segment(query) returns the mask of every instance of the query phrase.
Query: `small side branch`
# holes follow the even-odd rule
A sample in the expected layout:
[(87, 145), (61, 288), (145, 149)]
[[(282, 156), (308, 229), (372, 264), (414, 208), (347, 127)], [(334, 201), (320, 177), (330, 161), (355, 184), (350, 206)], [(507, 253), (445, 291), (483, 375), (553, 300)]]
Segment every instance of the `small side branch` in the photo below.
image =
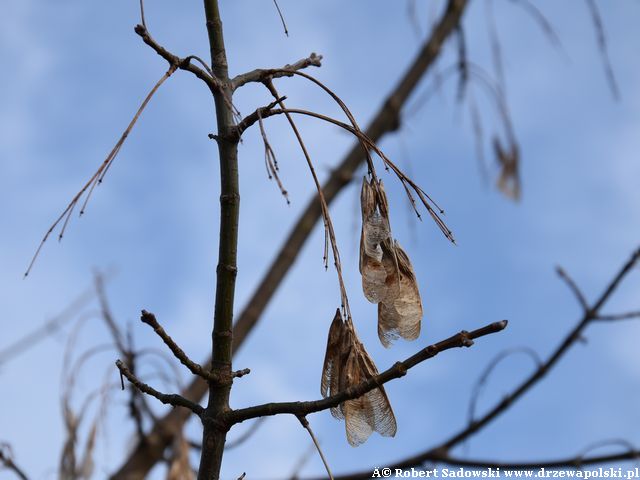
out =
[(589, 309), (588, 303), (584, 295), (579, 288), (576, 283), (566, 272), (563, 268), (558, 266), (556, 267), (556, 271), (559, 276), (568, 286), (576, 298), (581, 307), (585, 311)]
[(28, 480), (27, 475), (17, 466), (13, 460), (13, 455), (10, 448), (9, 444), (5, 443), (0, 443), (0, 466), (13, 472), (22, 480)]
[(210, 381), (217, 381), (218, 377), (207, 371), (200, 365), (190, 359), (187, 355), (166, 332), (156, 319), (155, 315), (145, 310), (142, 310), (141, 315), (141, 321), (151, 327), (154, 331), (163, 341), (171, 351), (175, 357), (195, 375), (199, 376), (205, 380)]
[(319, 67), (321, 66), (322, 56), (312, 52), (308, 57), (300, 60), (291, 65), (285, 65), (284, 67), (277, 69), (258, 69), (242, 74), (238, 75), (231, 80), (231, 84), (233, 91), (248, 83), (254, 82), (261, 83), (268, 79), (272, 78), (289, 77), (293, 76), (293, 72), (307, 68), (311, 66)]
[(609, 322), (634, 319), (640, 318), (640, 311), (633, 311), (629, 312), (617, 314), (601, 314), (594, 318), (594, 320), (599, 321), (604, 321)]
[(391, 368), (353, 387), (347, 389), (335, 395), (317, 401), (272, 403), (236, 410), (231, 412), (228, 417), (229, 424), (236, 424), (252, 418), (282, 414), (291, 414), (298, 417), (336, 407), (345, 401), (355, 399), (376, 388), (394, 379), (404, 376), (409, 369), (424, 361), (434, 357), (441, 352), (454, 348), (473, 346), (473, 340), (481, 337), (499, 332), (506, 328), (508, 322), (504, 320), (493, 323), (471, 332), (463, 331), (438, 343), (428, 346), (404, 361), (395, 363)]
[(188, 409), (199, 416), (203, 414), (205, 408), (177, 394), (164, 394), (154, 389), (137, 378), (124, 364), (121, 360), (117, 360), (116, 365), (120, 372), (121, 376), (126, 377), (128, 381), (141, 391), (157, 399), (164, 404), (168, 404), (177, 407), (183, 407)]
[(135, 33), (139, 35), (145, 43), (149, 46), (159, 55), (163, 58), (171, 65), (182, 70), (188, 71), (192, 73), (197, 77), (205, 82), (212, 92), (221, 90), (218, 80), (210, 73), (210, 68), (206, 72), (195, 65), (191, 64), (191, 59), (201, 60), (193, 55), (185, 58), (181, 58), (171, 53), (153, 39), (144, 25), (138, 24), (134, 29)]

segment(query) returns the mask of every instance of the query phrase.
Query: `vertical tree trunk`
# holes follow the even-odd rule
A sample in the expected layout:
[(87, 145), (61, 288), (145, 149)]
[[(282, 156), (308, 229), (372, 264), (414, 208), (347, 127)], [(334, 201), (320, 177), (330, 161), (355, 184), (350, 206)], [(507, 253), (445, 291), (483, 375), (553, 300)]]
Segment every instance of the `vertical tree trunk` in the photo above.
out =
[(231, 386), (232, 334), (234, 295), (237, 270), (237, 248), (240, 198), (239, 187), (237, 149), (237, 141), (232, 134), (235, 127), (232, 105), (232, 91), (229, 87), (228, 67), (224, 43), (223, 32), (217, 0), (204, 0), (204, 4), (211, 55), (212, 68), (223, 89), (214, 93), (217, 123), (217, 139), (221, 175), (219, 253), (218, 260), (213, 332), (212, 337), (212, 371), (218, 374), (221, 381), (209, 381), (209, 400), (203, 419), (203, 446), (198, 477), (199, 480), (214, 480), (219, 478), (225, 441), (228, 428), (220, 419), (220, 415), (230, 409), (228, 403)]

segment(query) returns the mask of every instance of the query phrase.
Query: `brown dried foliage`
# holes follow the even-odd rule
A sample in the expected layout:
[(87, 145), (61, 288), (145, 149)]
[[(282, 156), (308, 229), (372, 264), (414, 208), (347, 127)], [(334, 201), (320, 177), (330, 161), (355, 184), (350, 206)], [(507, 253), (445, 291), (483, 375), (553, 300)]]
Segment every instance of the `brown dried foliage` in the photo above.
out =
[[(357, 336), (353, 324), (349, 318), (344, 322), (339, 308), (337, 311), (329, 331), (326, 353), (323, 368), (321, 384), (321, 393), (325, 398), (343, 391), (364, 381), (378, 374), (377, 368)], [(381, 386), (356, 399), (346, 401), (331, 410), (332, 415), (336, 418), (345, 420), (346, 435), (350, 445), (357, 446), (366, 441), (374, 430), (384, 436), (394, 436), (397, 429), (395, 417), (384, 388)]]
[(419, 336), (423, 311), (422, 303), (414, 271), (408, 255), (392, 237), (390, 228), (388, 203), (382, 182), (368, 181), (364, 177), (361, 192), (362, 226), (360, 252), (360, 266), (364, 295), (370, 302), (378, 304), (378, 333), (381, 343), (388, 348), (393, 341), (400, 337), (412, 341)]

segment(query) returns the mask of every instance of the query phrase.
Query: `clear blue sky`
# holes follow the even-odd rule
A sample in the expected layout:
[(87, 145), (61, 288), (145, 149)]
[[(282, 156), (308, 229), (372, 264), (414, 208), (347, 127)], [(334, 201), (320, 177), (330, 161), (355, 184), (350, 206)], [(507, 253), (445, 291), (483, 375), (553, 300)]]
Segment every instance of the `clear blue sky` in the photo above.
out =
[[(309, 417), (335, 473), (379, 466), (430, 447), (464, 425), (472, 384), (489, 360), (503, 349), (526, 345), (546, 357), (581, 314), (573, 298), (553, 272), (560, 263), (594, 299), (640, 241), (640, 127), (638, 1), (599, 2), (622, 99), (616, 103), (609, 92), (586, 1), (535, 2), (557, 30), (563, 49), (557, 50), (516, 2), (493, 2), (503, 50), (508, 101), (522, 153), (523, 197), (514, 205), (493, 188), (494, 163), (487, 143), (484, 150), (492, 179), (487, 183), (479, 172), (468, 108), (455, 102), (455, 82), (450, 82), (414, 115), (405, 115), (402, 131), (385, 138), (381, 147), (442, 205), (459, 245), (450, 246), (431, 221), (416, 221), (396, 181), (385, 173), (395, 234), (413, 260), (425, 308), (422, 336), (414, 343), (400, 342), (387, 351), (377, 342), (374, 307), (361, 294), (357, 263), (359, 234), (358, 189), (350, 186), (332, 206), (354, 318), (359, 334), (380, 369), (458, 331), (505, 318), (511, 322), (507, 332), (479, 341), (473, 349), (449, 352), (418, 367), (386, 388), (399, 422), (395, 440), (374, 436), (355, 450), (346, 443), (343, 424), (324, 413)], [(137, 0), (106, 2), (5, 0), (0, 21), (0, 53), (4, 66), (0, 82), (0, 303), (2, 310), (1, 348), (43, 324), (92, 284), (92, 269), (118, 269), (107, 288), (114, 312), (123, 324), (129, 323), (139, 346), (162, 346), (137, 319), (141, 308), (149, 309), (193, 358), (204, 359), (209, 349), (218, 231), (218, 170), (215, 145), (206, 135), (216, 129), (211, 99), (202, 83), (180, 71), (163, 86), (141, 118), (82, 219), (73, 218), (62, 244), (51, 238), (27, 281), (21, 277), (43, 233), (108, 153), (147, 92), (166, 70), (166, 63), (139, 40), (132, 28), (138, 21)], [(231, 72), (288, 64), (315, 52), (324, 55), (323, 67), (312, 72), (339, 94), (364, 126), (411, 60), (422, 40), (407, 17), (407, 2), (358, 1), (280, 2), (291, 35), (285, 38), (271, 0), (223, 1), (222, 10)], [(574, 348), (548, 377), (505, 415), (455, 453), (497, 460), (523, 460), (575, 455), (591, 442), (620, 437), (639, 443), (640, 360), (637, 351), (638, 323), (592, 326), (586, 333), (587, 343)], [(252, 368), (251, 375), (235, 382), (232, 405), (317, 398), (327, 330), (339, 300), (334, 272), (322, 269), (322, 235), (318, 227), (236, 360), (237, 368)], [(314, 188), (297, 146), (281, 118), (266, 123), (292, 203), (288, 207), (265, 172), (259, 131), (249, 131), (240, 149), (242, 199), (236, 312), (242, 308)], [(12, 442), (17, 461), (36, 479), (54, 477), (63, 436), (59, 397), (66, 328), (0, 368), (0, 440)], [(226, 455), (223, 478), (285, 477), (308, 447), (309, 439), (294, 418), (270, 418), (248, 443)], [(208, 56), (201, 3), (146, 2), (147, 23), (155, 39), (177, 54)], [(126, 420), (125, 395), (115, 391), (96, 457), (96, 479), (120, 464), (133, 430)], [(353, 143), (344, 133), (307, 119), (299, 123), (322, 179)], [(464, 22), (470, 59), (492, 70), (484, 1), (473, 0)], [(478, 403), (480, 411), (489, 407), (533, 368), (523, 355), (501, 365)], [(320, 92), (298, 79), (282, 79), (277, 85), (292, 106), (339, 116), (338, 110)], [(98, 357), (80, 374), (76, 404), (104, 378), (118, 381), (111, 351)], [(611, 312), (640, 308), (640, 272), (636, 271), (611, 302)], [(251, 85), (237, 94), (236, 105), (245, 114), (270, 101), (267, 93)], [(93, 316), (81, 331), (76, 352), (104, 342), (107, 332)], [(472, 86), (488, 138), (500, 127), (481, 90)], [(444, 2), (416, 1), (423, 36)], [(456, 61), (455, 42), (449, 42), (437, 66), (440, 72)], [(313, 454), (302, 474), (322, 474), (321, 461)], [(415, 99), (433, 83), (433, 75), (421, 85)], [(188, 436), (199, 439), (198, 425), (191, 424)], [(230, 440), (243, 432), (244, 425), (230, 433)]]

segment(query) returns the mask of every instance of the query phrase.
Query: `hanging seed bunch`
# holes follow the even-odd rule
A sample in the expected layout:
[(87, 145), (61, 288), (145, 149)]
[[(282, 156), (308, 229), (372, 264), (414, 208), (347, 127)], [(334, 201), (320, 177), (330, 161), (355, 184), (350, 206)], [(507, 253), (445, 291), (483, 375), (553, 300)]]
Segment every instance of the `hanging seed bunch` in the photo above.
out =
[[(364, 294), (369, 301), (378, 304), (378, 334), (381, 342), (386, 348), (399, 337), (412, 340), (419, 336), (423, 309), (415, 275), (409, 257), (391, 235), (388, 203), (382, 182), (373, 178), (369, 181), (364, 177), (361, 192), (362, 226), (360, 248), (360, 270)], [(325, 397), (337, 394), (378, 374), (377, 368), (358, 337), (348, 310), (344, 321), (339, 308), (329, 330), (321, 383), (321, 393)], [(346, 401), (331, 410), (333, 416), (338, 419), (344, 419), (347, 439), (352, 446), (359, 446), (375, 431), (384, 436), (394, 436), (397, 429), (395, 417), (384, 388), (381, 386), (356, 399)]]
[[(378, 305), (378, 334), (381, 342), (386, 348), (399, 337), (412, 341), (419, 336), (423, 309), (415, 275), (410, 260), (391, 233), (388, 204), (383, 185), (377, 176), (372, 154), (379, 156), (386, 170), (393, 172), (401, 183), (417, 216), (421, 218), (417, 203), (422, 204), (447, 239), (455, 243), (453, 235), (441, 217), (444, 212), (426, 192), (405, 175), (359, 127), (354, 117), (342, 100), (321, 82), (306, 73), (291, 70), (292, 75), (304, 77), (320, 87), (334, 99), (348, 118), (350, 125), (326, 116), (317, 116), (323, 120), (340, 127), (354, 135), (364, 149), (370, 182), (364, 177), (361, 194), (362, 224), (359, 264), (364, 294), (369, 301)], [(338, 309), (330, 328), (322, 374), (321, 391), (324, 398), (335, 395), (376, 376), (378, 372), (371, 358), (358, 338), (351, 316), (332, 224), (324, 196), (315, 176), (307, 151), (302, 147), (317, 185), (325, 228), (325, 238), (330, 240), (341, 290), (342, 310)], [(354, 400), (347, 400), (332, 410), (333, 417), (345, 420), (347, 440), (353, 447), (361, 444), (375, 431), (384, 436), (394, 436), (397, 428), (395, 417), (384, 388), (380, 386)], [(329, 248), (325, 239), (325, 260)], [(278, 93), (273, 88), (271, 93), (278, 99)], [(285, 108), (280, 100), (280, 108)]]
[(378, 333), (381, 343), (388, 348), (394, 340), (401, 337), (407, 340), (414, 340), (419, 336), (423, 309), (415, 274), (407, 254), (391, 236), (388, 204), (382, 181), (372, 179), (368, 182), (364, 177), (361, 193), (362, 227), (360, 249), (360, 268), (364, 295), (370, 302), (378, 304)]
[[(352, 321), (348, 316), (344, 322), (339, 308), (330, 327), (321, 383), (321, 393), (325, 397), (337, 394), (352, 386), (357, 385), (378, 374), (377, 368), (357, 336)], [(331, 410), (332, 415), (337, 419), (345, 420), (346, 436), (350, 445), (357, 446), (366, 441), (374, 430), (384, 436), (394, 436), (397, 429), (395, 417), (384, 388), (381, 386), (354, 400), (347, 400)]]

